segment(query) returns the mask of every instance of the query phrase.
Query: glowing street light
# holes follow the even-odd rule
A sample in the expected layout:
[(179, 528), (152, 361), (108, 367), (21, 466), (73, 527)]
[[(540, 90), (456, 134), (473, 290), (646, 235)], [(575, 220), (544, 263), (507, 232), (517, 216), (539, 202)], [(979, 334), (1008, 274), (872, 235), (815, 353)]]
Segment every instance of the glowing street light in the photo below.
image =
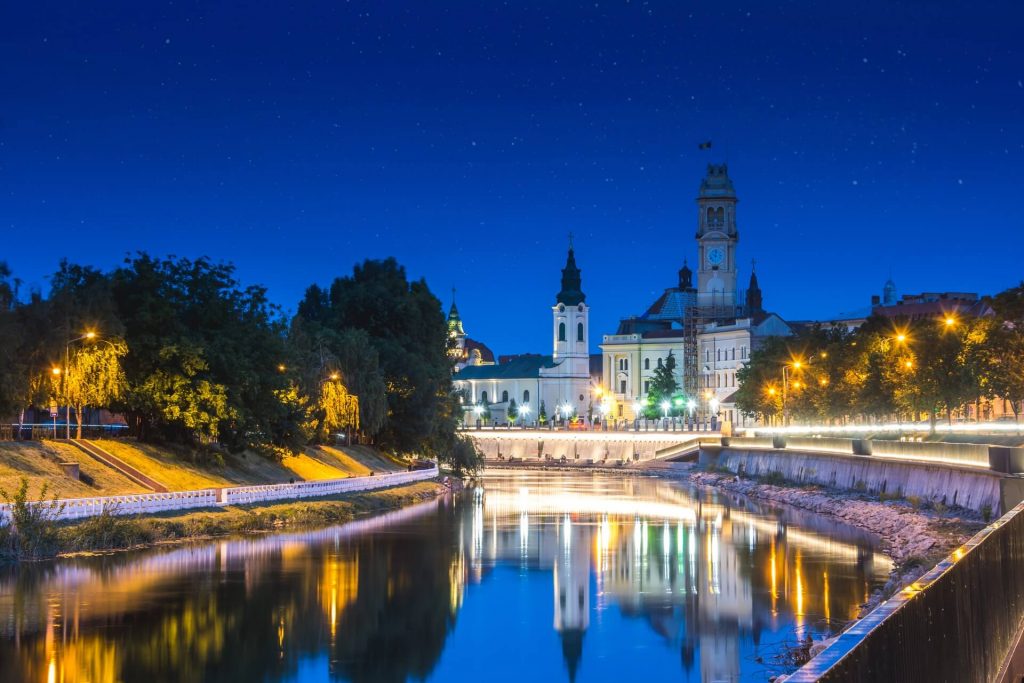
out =
[(61, 368), (57, 367), (53, 367), (51, 370), (52, 375), (57, 376), (59, 376), (62, 372)]
[(664, 417), (667, 418), (669, 411), (671, 408), (671, 404), (669, 400), (664, 400), (660, 405), (664, 413)]
[(687, 400), (686, 405), (692, 418), (694, 411), (696, 407), (696, 401), (691, 398)]
[(946, 318), (945, 316), (944, 322), (946, 327), (950, 327), (954, 326), (956, 322), (955, 318), (951, 316), (947, 316)]
[(914, 364), (913, 365), (913, 361), (909, 360), (904, 361), (904, 366), (908, 369), (912, 369)]

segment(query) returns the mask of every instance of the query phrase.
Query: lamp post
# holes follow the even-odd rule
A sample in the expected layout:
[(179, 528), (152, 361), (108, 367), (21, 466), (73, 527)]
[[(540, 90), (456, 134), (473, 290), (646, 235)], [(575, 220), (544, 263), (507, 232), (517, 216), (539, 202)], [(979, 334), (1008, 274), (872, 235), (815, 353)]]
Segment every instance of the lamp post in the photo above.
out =
[(785, 364), (783, 367), (783, 386), (782, 409), (783, 427), (787, 427), (788, 421), (787, 405), (788, 397), (788, 371), (790, 367), (798, 371), (803, 367), (803, 362), (796, 360), (789, 364)]
[(70, 351), (70, 345), (78, 341), (95, 339), (97, 335), (95, 331), (90, 331), (79, 337), (68, 340), (65, 345), (65, 356), (64, 371), (61, 383), (66, 405), (66, 439), (70, 440), (70, 399), (67, 394), (67, 371), (69, 367)]
[(634, 431), (639, 431), (639, 426), (640, 414), (644, 407), (644, 404), (638, 400), (633, 403), (634, 419)]
[(710, 419), (712, 426), (717, 426), (717, 414), (719, 405), (719, 401), (717, 397), (713, 396), (709, 399)]
[(522, 419), (521, 424), (523, 429), (525, 429), (528, 415), (531, 411), (530, 407), (528, 403), (524, 403), (519, 409), (519, 414)]

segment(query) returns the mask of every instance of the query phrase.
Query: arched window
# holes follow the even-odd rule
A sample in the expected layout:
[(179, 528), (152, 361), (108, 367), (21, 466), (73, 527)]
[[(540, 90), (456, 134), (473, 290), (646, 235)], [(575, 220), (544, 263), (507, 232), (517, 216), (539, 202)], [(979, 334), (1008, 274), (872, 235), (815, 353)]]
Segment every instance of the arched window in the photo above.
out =
[(713, 225), (714, 221), (714, 209), (710, 207), (707, 210), (707, 221), (706, 221), (708, 225)]
[(486, 391), (482, 391), (480, 401), (485, 404), (488, 402), (488, 395)]
[(529, 390), (524, 390), (523, 395), (523, 404), (528, 404), (530, 399), (530, 395)]
[(502, 402), (508, 402), (508, 391), (503, 391), (502, 394)]
[(584, 342), (584, 327), (582, 322), (579, 322), (577, 326), (577, 342)]
[(658, 358), (657, 361), (657, 366), (658, 368), (662, 368), (663, 366), (663, 360), (662, 358)]
[(650, 360), (649, 358), (645, 358), (644, 363), (644, 367), (645, 371), (650, 369)]
[(566, 328), (564, 322), (560, 322), (558, 330), (558, 341), (562, 342), (566, 341)]
[(716, 212), (716, 225), (724, 225), (724, 207), (719, 207)]

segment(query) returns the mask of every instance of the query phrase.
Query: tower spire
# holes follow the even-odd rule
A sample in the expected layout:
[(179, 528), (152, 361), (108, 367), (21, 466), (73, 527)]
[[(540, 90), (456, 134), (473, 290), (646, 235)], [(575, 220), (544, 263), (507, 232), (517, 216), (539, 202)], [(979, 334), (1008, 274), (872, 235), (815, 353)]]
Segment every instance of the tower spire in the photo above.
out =
[(586, 297), (581, 288), (581, 271), (576, 264), (572, 242), (572, 235), (570, 232), (570, 242), (567, 257), (566, 266), (562, 270), (561, 285), (561, 289), (556, 297), (557, 302), (569, 306), (573, 306), (584, 302)]

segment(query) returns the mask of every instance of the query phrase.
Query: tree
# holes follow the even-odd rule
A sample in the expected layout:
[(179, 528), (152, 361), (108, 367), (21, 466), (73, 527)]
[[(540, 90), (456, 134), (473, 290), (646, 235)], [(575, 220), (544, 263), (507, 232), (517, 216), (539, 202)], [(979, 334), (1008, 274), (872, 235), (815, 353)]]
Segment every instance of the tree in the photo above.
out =
[(1024, 402), (1024, 281), (1018, 286), (997, 294), (993, 299), (992, 306), (996, 315), (994, 319), (988, 322), (985, 341), (978, 346), (986, 394), (991, 398), (1000, 398), (1009, 402), (1016, 421), (1020, 422), (1021, 416), (1020, 412)]
[(82, 427), (83, 411), (86, 406), (107, 407), (122, 397), (125, 387), (125, 378), (120, 362), (127, 353), (127, 347), (122, 340), (95, 340), (87, 346), (77, 348), (69, 360), (69, 364), (63, 375), (63, 392), (67, 405), (74, 407), (77, 421), (77, 438), (82, 439)]
[(675, 377), (676, 360), (674, 354), (670, 351), (663, 364), (659, 365), (652, 376), (648, 398), (648, 404), (644, 411), (645, 417), (654, 418), (663, 415), (661, 407), (662, 402), (666, 400), (671, 402), (680, 388)]
[(545, 403), (541, 400), (539, 409), (538, 414), (538, 423), (542, 426), (547, 423), (548, 419)]
[(319, 403), (318, 407), (321, 414), (318, 431), (321, 439), (326, 440), (331, 432), (337, 430), (343, 430), (348, 434), (359, 429), (359, 405), (358, 398), (349, 393), (344, 384), (340, 379), (334, 378), (321, 382)]
[(510, 399), (507, 408), (506, 413), (509, 424), (513, 424), (517, 418), (519, 414), (519, 409), (517, 405), (514, 397)]

